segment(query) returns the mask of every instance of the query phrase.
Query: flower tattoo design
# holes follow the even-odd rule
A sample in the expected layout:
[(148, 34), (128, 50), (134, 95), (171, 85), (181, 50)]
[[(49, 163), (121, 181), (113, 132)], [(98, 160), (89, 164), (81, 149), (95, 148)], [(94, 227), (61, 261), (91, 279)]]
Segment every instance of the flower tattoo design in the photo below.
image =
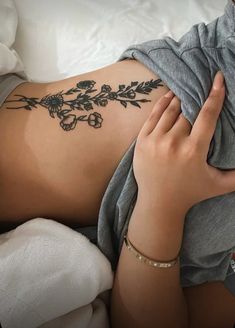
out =
[(100, 91), (95, 88), (96, 82), (92, 80), (86, 80), (78, 82), (75, 87), (70, 89), (65, 92), (61, 91), (55, 94), (49, 94), (42, 98), (28, 97), (21, 95), (14, 95), (17, 99), (5, 101), (5, 103), (22, 102), (24, 105), (17, 107), (6, 107), (9, 109), (22, 109), (31, 110), (40, 105), (48, 110), (50, 117), (54, 118), (56, 117), (60, 119), (60, 125), (64, 131), (70, 131), (74, 129), (79, 121), (87, 122), (90, 127), (99, 128), (102, 126), (103, 119), (100, 113), (95, 111), (87, 115), (78, 115), (78, 111), (86, 112), (94, 110), (94, 106), (103, 107), (107, 106), (110, 101), (115, 101), (120, 103), (125, 109), (129, 105), (136, 107), (141, 108), (140, 104), (144, 103), (152, 101), (150, 100), (142, 98), (138, 99), (141, 95), (148, 95), (154, 89), (163, 86), (161, 78), (156, 80), (151, 79), (150, 81), (140, 83), (136, 81), (127, 86), (124, 84), (120, 85), (117, 91), (112, 90), (111, 86), (106, 84), (102, 84)]

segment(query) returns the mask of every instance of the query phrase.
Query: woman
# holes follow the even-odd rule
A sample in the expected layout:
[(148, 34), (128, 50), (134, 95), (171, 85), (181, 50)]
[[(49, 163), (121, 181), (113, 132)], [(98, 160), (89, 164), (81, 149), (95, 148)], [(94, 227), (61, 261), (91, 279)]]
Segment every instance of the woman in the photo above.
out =
[[(121, 159), (130, 154), (129, 150), (145, 123), (155, 103), (171, 88), (182, 99), (182, 111), (192, 124), (196, 115), (207, 96), (212, 79), (218, 67), (214, 58), (208, 54), (204, 48), (198, 46), (195, 34), (202, 28), (201, 24), (197, 31), (191, 31), (186, 38), (182, 38), (180, 58), (171, 56), (175, 45), (158, 40), (157, 44), (147, 43), (126, 52), (122, 57), (136, 57), (139, 61), (127, 59), (99, 70), (53, 83), (40, 84), (14, 80), (13, 76), (3, 78), (2, 85), (11, 79), (12, 86), (16, 87), (7, 97), (1, 108), (0, 114), (1, 152), (0, 162), (1, 166), (1, 221), (17, 225), (27, 220), (38, 216), (55, 219), (71, 226), (77, 224), (86, 226), (96, 224), (99, 215), (98, 239), (100, 247), (108, 254), (107, 245), (114, 236), (110, 235), (101, 227), (108, 226), (104, 213), (105, 206), (114, 208), (112, 202), (106, 202), (110, 197), (114, 199), (119, 192), (116, 180), (116, 193), (110, 193), (112, 179), (116, 168)], [(183, 292), (178, 280), (179, 268), (178, 264), (168, 271), (150, 271), (147, 266), (141, 266), (124, 248), (121, 253), (113, 292), (112, 321), (114, 326), (154, 326), (157, 321), (159, 326), (166, 327), (178, 324), (178, 326), (227, 327), (234, 321), (234, 297), (221, 283), (210, 282), (200, 286), (184, 288), (187, 305), (187, 310), (184, 304)], [(199, 195), (186, 204), (184, 197), (180, 199), (183, 211), (175, 211), (176, 218), (181, 224), (161, 226), (165, 209), (154, 207), (151, 198), (155, 200), (159, 193), (157, 185), (150, 185), (155, 178), (154, 171), (151, 178), (137, 171), (137, 179), (139, 190), (144, 190), (137, 199), (129, 230), (131, 242), (149, 257), (168, 260), (179, 251), (182, 235), (183, 219), (189, 206), (202, 199), (205, 194), (207, 198), (234, 190), (232, 186), (222, 187), (222, 178), (216, 170), (219, 181), (217, 187)], [(226, 32), (227, 52), (219, 66), (227, 63), (231, 51), (229, 47), (233, 30), (232, 25), (234, 5), (230, 0), (227, 7), (227, 14), (216, 22), (222, 32)], [(118, 204), (116, 212), (125, 214), (129, 207), (129, 194), (122, 193), (124, 202)], [(226, 262), (220, 272), (227, 270), (231, 255), (231, 242), (223, 253), (216, 250), (216, 254), (226, 254), (223, 258)], [(203, 50), (203, 55), (211, 66), (207, 68), (204, 64), (204, 57), (196, 58), (195, 54), (191, 56), (191, 49)], [(179, 114), (178, 100), (174, 97), (173, 104), (166, 113)], [(218, 273), (209, 277), (204, 275), (200, 282), (218, 280)], [(212, 316), (204, 316), (207, 312), (204, 303), (216, 309)], [(141, 214), (148, 222), (145, 226), (138, 222), (137, 214)], [(154, 158), (148, 159), (146, 152), (146, 167), (155, 165)], [(158, 300), (153, 303), (151, 294), (159, 294), (162, 305)], [(227, 73), (226, 80), (228, 91), (232, 88), (231, 80)], [(168, 203), (172, 201), (164, 197), (164, 208), (171, 208)], [(164, 253), (160, 253), (169, 235), (171, 240), (164, 249)], [(160, 217), (156, 225), (151, 223), (154, 215)], [(207, 28), (209, 32), (216, 31), (215, 24)], [(158, 61), (154, 60), (153, 55), (162, 54)], [(168, 219), (175, 220), (168, 209)], [(225, 39), (224, 34), (220, 33), (217, 39)], [(197, 161), (198, 166), (202, 168), (205, 163)], [(224, 105), (233, 99), (227, 96)], [(191, 80), (188, 71), (195, 72)], [(192, 186), (186, 186), (186, 192), (190, 192)], [(147, 282), (152, 284), (139, 285), (140, 281)], [(198, 285), (200, 280), (196, 280), (190, 285)], [(116, 226), (122, 233), (127, 230), (123, 228)], [(144, 240), (142, 234), (149, 236), (148, 241)], [(208, 131), (213, 125), (212, 121), (207, 126)], [(149, 197), (141, 197), (151, 190)], [(137, 281), (129, 273), (135, 272)], [(226, 306), (221, 306), (217, 299), (222, 301)], [(161, 227), (161, 234), (154, 227)], [(110, 211), (109, 220), (114, 220)], [(199, 312), (198, 303), (203, 305)], [(215, 146), (220, 144), (217, 137)], [(163, 48), (168, 53), (164, 57)], [(179, 68), (174, 73), (172, 67)], [(110, 260), (112, 260), (112, 250), (110, 250)], [(204, 159), (207, 153), (204, 147)], [(214, 152), (214, 158), (220, 152)], [(202, 172), (198, 171), (198, 180)], [(169, 287), (173, 288), (169, 296)], [(130, 261), (127, 267), (125, 260)], [(194, 43), (192, 48), (189, 40)], [(180, 173), (176, 170), (175, 177)], [(194, 152), (192, 156), (199, 157)], [(119, 242), (122, 247), (122, 237)], [(212, 302), (215, 296), (217, 302)], [(186, 75), (185, 68), (189, 67)]]

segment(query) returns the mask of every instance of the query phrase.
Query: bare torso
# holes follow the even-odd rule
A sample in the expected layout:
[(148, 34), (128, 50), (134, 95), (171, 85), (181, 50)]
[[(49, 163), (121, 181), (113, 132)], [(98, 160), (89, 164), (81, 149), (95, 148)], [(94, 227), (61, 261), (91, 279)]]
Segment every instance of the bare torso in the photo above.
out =
[[(95, 81), (93, 95), (98, 94), (104, 84), (116, 92), (120, 85), (130, 86), (132, 81), (140, 83), (158, 79), (159, 78), (139, 62), (132, 60), (126, 60), (98, 70), (52, 83), (25, 83), (17, 87), (8, 98), (1, 108), (0, 115), (0, 226), (4, 224), (19, 224), (35, 217), (51, 218), (69, 225), (77, 224), (84, 225), (96, 224), (101, 201), (110, 179), (124, 154), (137, 136), (143, 124), (151, 111), (155, 101), (169, 90), (163, 83), (146, 94), (136, 94), (134, 101), (138, 99), (152, 100), (148, 102), (139, 102), (140, 108), (127, 102), (126, 109), (119, 101), (107, 99), (102, 105), (93, 104), (93, 110), (102, 116), (102, 125), (96, 128), (86, 122), (78, 121), (76, 127), (69, 131), (65, 131), (60, 124), (58, 117), (52, 118), (45, 107), (38, 105), (31, 110), (21, 109), (7, 109), (7, 107), (19, 107), (26, 104), (21, 101), (12, 102), (12, 100), (19, 100), (19, 95), (41, 99), (49, 94), (54, 95), (63, 90), (65, 92), (74, 87), (81, 81)], [(64, 97), (71, 100), (79, 94), (75, 93)], [(93, 111), (79, 112), (80, 115), (91, 114)], [(68, 109), (68, 105), (64, 104), (61, 110)]]

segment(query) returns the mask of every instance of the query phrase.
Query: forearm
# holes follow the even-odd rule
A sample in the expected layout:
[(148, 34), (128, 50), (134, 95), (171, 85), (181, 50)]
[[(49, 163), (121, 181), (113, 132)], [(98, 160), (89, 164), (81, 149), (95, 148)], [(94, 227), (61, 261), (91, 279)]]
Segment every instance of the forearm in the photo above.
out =
[[(135, 327), (165, 327), (187, 327), (187, 308), (182, 289), (180, 285), (179, 264), (167, 269), (153, 267), (141, 262), (123, 245), (116, 273), (112, 294), (111, 317), (112, 327), (116, 328)], [(129, 237), (134, 246), (147, 256), (156, 260), (167, 261), (176, 257), (180, 249), (182, 238), (184, 221), (181, 214), (174, 211), (165, 210), (158, 207), (152, 208), (140, 201), (137, 201), (130, 222), (128, 232)]]

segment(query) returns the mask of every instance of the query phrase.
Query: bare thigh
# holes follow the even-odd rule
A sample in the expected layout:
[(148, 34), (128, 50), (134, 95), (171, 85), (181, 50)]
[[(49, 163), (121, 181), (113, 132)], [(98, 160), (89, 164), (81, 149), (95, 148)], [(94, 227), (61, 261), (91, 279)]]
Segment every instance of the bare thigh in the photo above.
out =
[(9, 96), (0, 111), (0, 177), (1, 181), (0, 190), (0, 221), (5, 223), (18, 224), (38, 216), (55, 219), (68, 225), (79, 224), (83, 225), (96, 224), (102, 198), (109, 182), (122, 157), (135, 139), (157, 100), (170, 89), (151, 71), (136, 60), (126, 60), (105, 67), (95, 71), (50, 83), (25, 83), (17, 87)]

